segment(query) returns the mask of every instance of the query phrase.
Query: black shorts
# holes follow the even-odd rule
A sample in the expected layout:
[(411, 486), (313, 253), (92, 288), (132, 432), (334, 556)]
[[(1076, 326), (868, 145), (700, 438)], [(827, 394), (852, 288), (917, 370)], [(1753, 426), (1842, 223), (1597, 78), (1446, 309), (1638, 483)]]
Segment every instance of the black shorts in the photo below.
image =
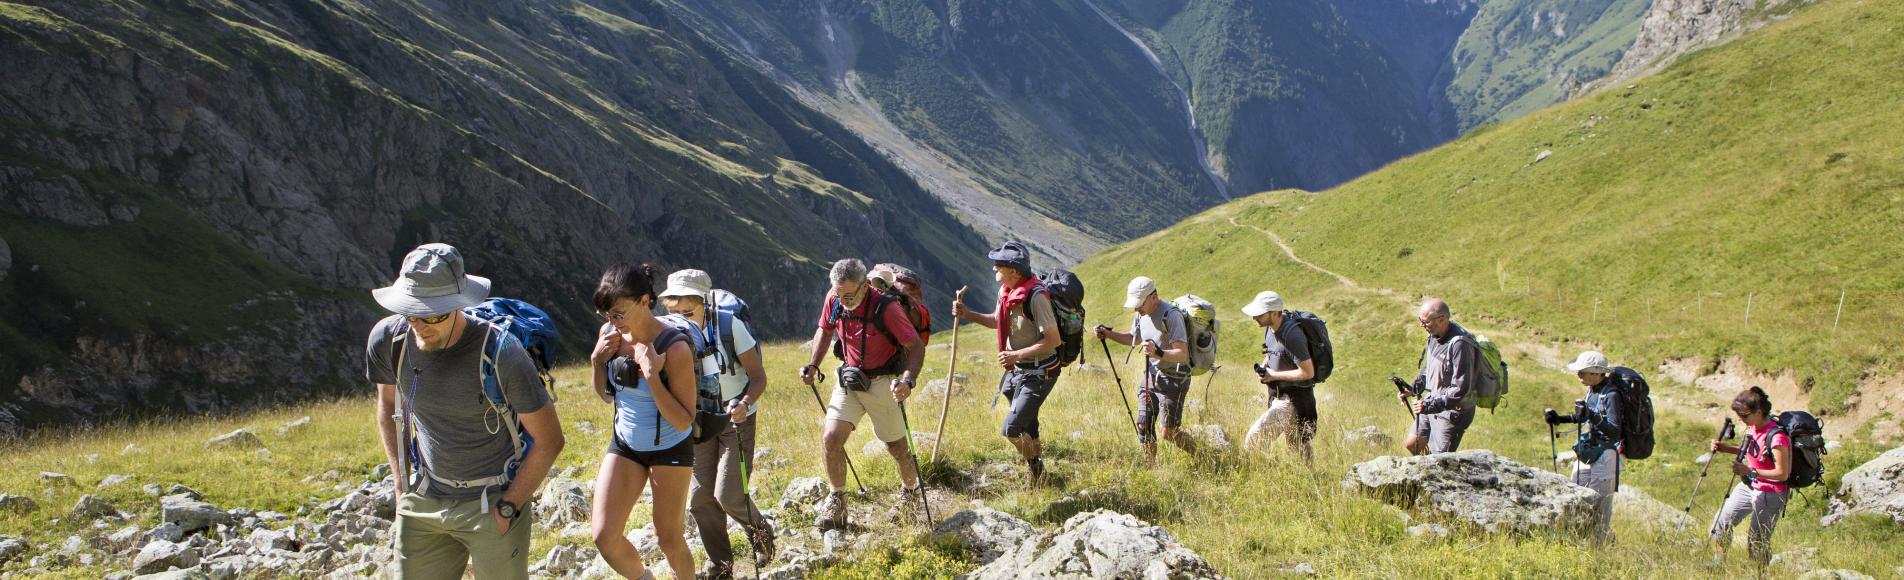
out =
[(1003, 377), (1002, 393), (1010, 402), (1010, 408), (1001, 428), (1001, 434), (1009, 438), (1027, 434), (1035, 439), (1039, 437), (1039, 411), (1051, 392), (1059, 373), (1056, 369), (1044, 371), (1013, 369)]
[(1296, 388), (1282, 388), (1278, 390), (1282, 397), (1290, 401), (1296, 416), (1297, 432), (1291, 436), (1307, 442), (1312, 439), (1317, 429), (1318, 412), (1313, 387), (1298, 387)]
[(693, 442), (691, 437), (670, 448), (653, 451), (638, 451), (631, 449), (622, 442), (618, 435), (612, 435), (607, 449), (607, 453), (627, 459), (646, 468), (663, 466), (692, 468), (694, 461)]

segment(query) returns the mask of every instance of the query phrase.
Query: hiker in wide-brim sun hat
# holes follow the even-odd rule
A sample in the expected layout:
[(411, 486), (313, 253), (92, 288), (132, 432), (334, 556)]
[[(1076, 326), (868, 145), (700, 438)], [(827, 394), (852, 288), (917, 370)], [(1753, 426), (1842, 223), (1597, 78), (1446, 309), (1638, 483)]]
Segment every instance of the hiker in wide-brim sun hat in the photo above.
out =
[(486, 278), (467, 274), (464, 261), (457, 249), (447, 244), (429, 243), (418, 247), (405, 256), (399, 276), (391, 286), (372, 290), (373, 297), (384, 308), (396, 314), (409, 317), (431, 317), (479, 304), (488, 297), (492, 282)]
[(713, 290), (711, 278), (706, 272), (696, 269), (683, 269), (668, 275), (666, 288), (658, 295), (662, 298), (677, 297), (699, 297), (705, 299)]

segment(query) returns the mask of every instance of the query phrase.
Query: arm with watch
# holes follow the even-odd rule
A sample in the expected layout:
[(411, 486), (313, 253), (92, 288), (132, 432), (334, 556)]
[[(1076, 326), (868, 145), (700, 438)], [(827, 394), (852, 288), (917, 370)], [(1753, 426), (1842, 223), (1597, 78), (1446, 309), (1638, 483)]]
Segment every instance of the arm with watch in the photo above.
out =
[(554, 404), (548, 404), (534, 412), (518, 414), (518, 419), (522, 428), (532, 436), (536, 443), (525, 455), (514, 479), (510, 481), (493, 507), (492, 511), (502, 535), (506, 535), (510, 527), (523, 512), (523, 508), (538, 489), (566, 444)]

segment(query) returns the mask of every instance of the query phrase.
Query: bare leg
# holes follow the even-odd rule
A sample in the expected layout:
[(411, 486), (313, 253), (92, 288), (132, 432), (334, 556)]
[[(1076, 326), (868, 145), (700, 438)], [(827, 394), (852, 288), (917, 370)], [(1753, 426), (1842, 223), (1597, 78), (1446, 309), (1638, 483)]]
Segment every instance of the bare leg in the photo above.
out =
[(823, 451), (825, 474), (831, 489), (836, 491), (846, 489), (846, 459), (844, 445), (854, 429), (854, 425), (843, 421), (829, 420), (826, 424), (823, 436)]
[(660, 548), (675, 578), (694, 578), (694, 563), (690, 549), (685, 537), (686, 517), (686, 507), (693, 470), (687, 467), (657, 466), (651, 472), (653, 498), (654, 528)]
[(885, 443), (886, 449), (896, 462), (898, 471), (906, 489), (919, 487), (919, 478), (911, 451), (904, 438), (896, 441)]
[(604, 458), (596, 483), (591, 519), (594, 542), (602, 557), (619, 574), (628, 578), (641, 578), (646, 572), (640, 554), (624, 535), (630, 511), (639, 498), (648, 478), (648, 470), (630, 460), (608, 453)]

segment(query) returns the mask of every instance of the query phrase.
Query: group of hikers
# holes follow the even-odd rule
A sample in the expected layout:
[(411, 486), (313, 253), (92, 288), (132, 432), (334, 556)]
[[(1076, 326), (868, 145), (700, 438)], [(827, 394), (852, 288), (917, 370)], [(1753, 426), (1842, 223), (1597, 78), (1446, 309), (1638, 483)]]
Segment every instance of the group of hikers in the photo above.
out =
[[(565, 445), (548, 373), (554, 337), (547, 315), (527, 303), (490, 297), (490, 280), (467, 273), (457, 248), (433, 242), (408, 253), (394, 283), (372, 295), (391, 314), (370, 330), (365, 373), (377, 391), (376, 421), (396, 482), (396, 567), (404, 578), (459, 578), (468, 565), (480, 579), (527, 577), (531, 499)], [(757, 566), (773, 559), (776, 531), (750, 494), (758, 409), (768, 380), (746, 303), (693, 268), (660, 277), (657, 268), (618, 263), (604, 272), (591, 300), (603, 320), (589, 355), (593, 392), (614, 410), (614, 424), (595, 484), (590, 524), (599, 554), (617, 573), (630, 578), (653, 577), (624, 533), (632, 510), (648, 490), (656, 542), (675, 578), (697, 577), (685, 529), (691, 516), (706, 553), (705, 577), (732, 577), (735, 553), (727, 532), (730, 519), (743, 531)], [(1134, 313), (1129, 331), (1083, 327), (1082, 284), (1067, 271), (1034, 272), (1027, 247), (1011, 241), (989, 252), (999, 296), (992, 312), (974, 310), (955, 297), (952, 316), (996, 330), (996, 362), (1003, 371), (997, 396), (1010, 402), (999, 432), (1017, 452), (1033, 485), (1046, 477), (1039, 415), (1065, 367), (1078, 358), (1088, 331), (1110, 359), (1109, 341), (1142, 351), (1145, 363), (1133, 424), (1146, 456), (1154, 458), (1158, 436), (1191, 454), (1198, 448), (1182, 426), (1192, 378), (1214, 369), (1216, 322), (1210, 303), (1191, 295), (1166, 302), (1148, 276), (1129, 281), (1122, 305)], [(895, 500), (903, 518), (928, 505), (905, 405), (919, 380), (931, 323), (919, 275), (901, 266), (842, 259), (831, 265), (808, 358), (798, 375), (825, 412), (821, 438), (828, 494), (819, 503), (816, 525), (828, 530), (848, 526), (847, 472), (858, 478), (844, 445), (866, 420), (895, 462), (901, 485)], [(1415, 455), (1456, 451), (1480, 407), (1493, 408), (1506, 390), (1506, 366), (1491, 343), (1454, 323), (1447, 302), (1429, 296), (1414, 313), (1427, 336), (1414, 382), (1391, 377), (1414, 422), (1402, 446)], [(1569, 416), (1545, 410), (1548, 425), (1578, 424), (1572, 481), (1596, 492), (1593, 539), (1609, 542), (1612, 501), (1623, 461), (1651, 454), (1651, 408), (1643, 377), (1590, 350), (1568, 365), (1588, 391)], [(1710, 534), (1721, 559), (1735, 525), (1749, 516), (1751, 554), (1761, 563), (1792, 484), (1795, 441), (1816, 436), (1771, 413), (1770, 398), (1753, 386), (1730, 406), (1749, 430), (1741, 448), (1713, 439), (1711, 450), (1740, 456), (1731, 468), (1741, 479), (1713, 519)], [(1333, 370), (1333, 348), (1319, 316), (1287, 309), (1278, 292), (1263, 290), (1240, 310), (1263, 330), (1262, 359), (1253, 365), (1271, 406), (1258, 426), (1279, 410), (1294, 415), (1286, 443), (1304, 462), (1311, 461), (1318, 414), (1314, 390)], [(829, 374), (821, 367), (830, 351), (840, 362)]]

